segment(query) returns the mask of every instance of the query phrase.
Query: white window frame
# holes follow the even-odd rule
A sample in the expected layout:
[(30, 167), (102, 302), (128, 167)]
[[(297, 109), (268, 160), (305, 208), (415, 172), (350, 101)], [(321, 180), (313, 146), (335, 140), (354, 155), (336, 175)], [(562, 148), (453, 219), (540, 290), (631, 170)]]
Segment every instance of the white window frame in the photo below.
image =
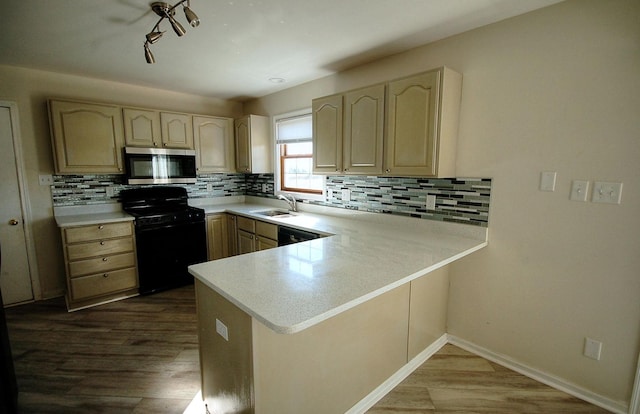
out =
[(293, 194), (297, 200), (303, 200), (324, 201), (325, 197), (326, 187), (325, 183), (326, 177), (322, 174), (322, 194), (314, 194), (289, 191), (282, 191), (281, 187), (280, 150), (278, 146), (277, 123), (278, 121), (305, 115), (312, 115), (312, 109), (310, 108), (303, 109), (273, 116), (273, 123), (274, 167), (275, 195), (284, 194)]

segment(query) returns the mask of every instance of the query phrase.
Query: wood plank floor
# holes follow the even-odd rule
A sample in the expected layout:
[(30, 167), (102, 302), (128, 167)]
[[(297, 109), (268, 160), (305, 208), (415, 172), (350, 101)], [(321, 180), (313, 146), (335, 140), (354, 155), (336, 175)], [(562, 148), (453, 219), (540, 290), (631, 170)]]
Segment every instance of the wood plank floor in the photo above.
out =
[[(6, 309), (8, 325), (20, 393), (19, 404), (21, 413), (134, 413), (183, 413), (200, 388), (195, 307), (193, 285), (148, 296), (133, 298), (71, 313), (67, 312), (62, 298)], [(446, 345), (370, 410), (368, 414), (465, 413), (602, 413), (606, 411), (537, 382), (451, 345)]]

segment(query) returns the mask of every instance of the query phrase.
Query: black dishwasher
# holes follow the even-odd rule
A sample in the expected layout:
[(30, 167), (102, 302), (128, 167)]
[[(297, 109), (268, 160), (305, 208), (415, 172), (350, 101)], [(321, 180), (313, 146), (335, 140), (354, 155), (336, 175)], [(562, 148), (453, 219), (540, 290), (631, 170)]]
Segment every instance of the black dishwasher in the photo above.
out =
[(281, 246), (297, 243), (318, 238), (320, 237), (319, 234), (283, 226), (279, 226), (278, 231), (278, 245)]

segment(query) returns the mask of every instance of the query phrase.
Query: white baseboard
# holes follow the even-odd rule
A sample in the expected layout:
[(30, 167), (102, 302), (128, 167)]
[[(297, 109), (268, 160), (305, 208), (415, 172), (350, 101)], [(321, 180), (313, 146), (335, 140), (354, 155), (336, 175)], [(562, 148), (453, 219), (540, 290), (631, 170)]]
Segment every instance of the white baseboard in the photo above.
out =
[(447, 343), (447, 334), (444, 334), (423, 351), (402, 367), (398, 371), (347, 411), (345, 414), (359, 414), (364, 413), (372, 407), (381, 399), (392, 390), (428, 359)]
[(617, 414), (627, 414), (629, 408), (628, 406), (599, 395), (573, 384), (569, 383), (562, 379), (522, 364), (507, 356), (496, 353), (452, 335), (447, 335), (449, 343), (510, 369), (535, 380), (605, 409)]

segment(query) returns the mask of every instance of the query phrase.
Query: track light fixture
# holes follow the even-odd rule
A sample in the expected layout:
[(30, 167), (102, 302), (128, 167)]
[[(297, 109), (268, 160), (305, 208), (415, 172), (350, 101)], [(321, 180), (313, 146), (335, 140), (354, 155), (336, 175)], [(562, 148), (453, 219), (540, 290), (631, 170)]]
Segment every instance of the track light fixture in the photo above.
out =
[(164, 32), (160, 30), (159, 25), (164, 19), (168, 20), (177, 36), (182, 36), (187, 32), (184, 28), (174, 17), (176, 8), (181, 5), (183, 6), (183, 10), (188, 23), (194, 28), (200, 25), (200, 21), (198, 17), (190, 8), (190, 0), (182, 0), (172, 6), (164, 2), (155, 2), (151, 3), (151, 8), (160, 18), (153, 28), (146, 36), (146, 40), (144, 44), (144, 52), (147, 63), (151, 64), (155, 63), (155, 59), (149, 47), (150, 44), (154, 44), (163, 36)]

